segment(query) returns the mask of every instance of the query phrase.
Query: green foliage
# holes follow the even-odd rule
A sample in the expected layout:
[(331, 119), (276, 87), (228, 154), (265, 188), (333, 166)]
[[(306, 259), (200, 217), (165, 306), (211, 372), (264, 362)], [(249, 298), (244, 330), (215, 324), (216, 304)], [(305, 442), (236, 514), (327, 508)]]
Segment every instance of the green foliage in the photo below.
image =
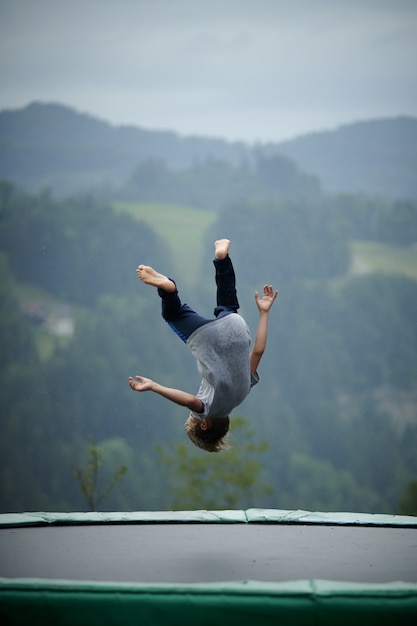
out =
[(398, 511), (399, 514), (417, 516), (417, 479), (413, 479), (408, 485), (400, 501)]
[(7, 369), (10, 364), (24, 364), (28, 362), (33, 362), (37, 357), (34, 342), (28, 325), (17, 313), (19, 310), (18, 296), (14, 278), (10, 270), (7, 256), (0, 252), (0, 320), (1, 324), (0, 341), (0, 371)]
[(135, 270), (139, 262), (138, 251), (151, 263), (167, 263), (169, 256), (150, 227), (123, 214), (115, 214), (109, 205), (89, 197), (78, 197), (57, 201), (47, 194), (20, 196), (8, 189), (0, 195), (0, 248), (7, 253), (10, 267), (17, 279), (33, 284), (60, 298), (88, 306), (94, 305), (103, 294), (110, 293), (124, 296), (135, 291), (137, 287)]
[(79, 467), (75, 470), (74, 477), (79, 483), (81, 491), (87, 502), (90, 511), (96, 511), (96, 507), (100, 505), (127, 471), (127, 465), (120, 465), (111, 479), (102, 489), (98, 489), (99, 470), (102, 465), (102, 450), (91, 441), (89, 445), (89, 460), (84, 468)]
[(233, 436), (240, 441), (229, 450), (218, 454), (210, 454), (198, 452), (181, 442), (174, 443), (172, 453), (168, 448), (161, 445), (155, 446), (169, 479), (172, 500), (169, 507), (175, 510), (209, 509), (213, 510), (243, 508), (247, 508), (255, 505), (257, 497), (272, 493), (272, 489), (260, 479), (260, 475), (264, 468), (259, 459), (262, 454), (266, 452), (268, 445), (266, 441), (254, 442), (254, 432), (243, 417), (235, 416), (232, 422)]
[(417, 242), (417, 200), (401, 200), (393, 203), (392, 207), (388, 211), (381, 225), (380, 240), (394, 243), (400, 245), (408, 245)]
[(369, 275), (356, 278), (344, 287), (339, 303), (340, 324), (344, 329), (342, 350), (350, 359), (350, 371), (345, 372), (347, 386), (359, 389), (387, 384), (402, 388), (409, 388), (414, 385), (417, 378), (417, 328), (413, 322), (417, 308), (417, 283), (407, 278), (378, 275)]
[[(172, 209), (159, 207), (154, 216), (154, 230), (149, 210), (146, 230), (140, 220), (114, 214), (104, 204), (76, 199), (56, 201), (50, 195), (22, 196), (6, 184), (0, 187), (0, 399), (2, 422), (0, 445), (0, 510), (75, 510), (82, 505), (82, 492), (68, 474), (68, 467), (76, 462), (85, 470), (80, 457), (87, 435), (92, 432), (106, 460), (100, 467), (100, 481), (108, 486), (121, 464), (130, 466), (121, 484), (106, 497), (105, 504), (114, 510), (155, 509), (176, 506), (314, 508), (394, 512), (406, 483), (417, 475), (416, 380), (417, 347), (415, 317), (417, 306), (417, 283), (398, 273), (392, 277), (387, 256), (383, 275), (353, 276), (350, 271), (349, 199), (345, 217), (331, 201), (247, 202), (231, 206), (209, 220), (191, 219), (190, 208), (179, 214), (182, 229), (194, 240), (191, 254), (181, 238), (173, 242)], [(178, 280), (187, 301), (205, 315), (211, 315), (215, 299), (210, 260), (213, 239), (225, 234), (232, 239), (242, 313), (254, 332), (258, 316), (252, 293), (268, 281), (279, 287), (280, 295), (271, 317), (267, 349), (260, 367), (261, 380), (244, 403), (244, 415), (270, 445), (264, 448), (232, 420), (233, 449), (223, 455), (206, 455), (187, 443), (171, 454), (170, 443), (183, 435), (184, 410), (152, 394), (134, 394), (126, 383), (129, 375), (142, 373), (171, 386), (195, 392), (199, 379), (192, 356), (160, 318), (158, 297), (149, 289), (139, 288), (134, 270), (141, 260), (170, 268), (170, 244), (181, 246), (183, 255)], [(75, 333), (61, 342), (52, 337), (40, 360), (38, 352), (39, 327), (21, 313), (20, 302), (26, 298), (51, 298), (70, 304), (75, 316)], [(164, 481), (181, 459), (189, 483), (174, 480), (169, 492)], [(107, 245), (110, 236), (124, 241), (129, 254)], [(153, 445), (162, 445), (167, 463), (160, 463)], [(388, 248), (395, 264), (400, 248)], [(100, 272), (119, 278), (107, 282)]]
[(291, 509), (304, 508), (308, 510), (329, 511), (356, 511), (367, 512), (378, 511), (382, 512), (386, 510), (386, 504), (376, 491), (361, 485), (350, 471), (337, 469), (330, 462), (301, 453), (295, 453), (290, 455), (287, 471), (287, 476), (292, 477), (289, 486), (284, 484), (278, 494), (278, 508), (286, 508)]
[(357, 194), (339, 194), (324, 200), (331, 205), (336, 218), (344, 227), (345, 231), (351, 239), (366, 241), (375, 241), (392, 244), (398, 246), (407, 246), (417, 241), (417, 199), (399, 200), (389, 201)]
[(219, 213), (217, 221), (209, 231), (207, 241), (213, 238), (219, 231), (228, 233), (233, 242), (233, 258), (241, 272), (250, 283), (258, 284), (259, 280), (283, 283), (301, 278), (325, 278), (344, 275), (349, 266), (350, 254), (347, 237), (340, 227), (338, 222), (331, 219), (332, 210), (314, 198), (268, 203), (247, 201), (230, 205)]
[(183, 204), (213, 210), (217, 210), (224, 205), (250, 197), (264, 203), (291, 197), (317, 197), (320, 193), (320, 185), (315, 177), (300, 172), (294, 163), (283, 157), (276, 155), (267, 157), (258, 153), (250, 166), (245, 160), (238, 166), (224, 160), (209, 158), (202, 162), (194, 163), (190, 168), (179, 171), (168, 168), (165, 162), (152, 159), (139, 164), (126, 184), (118, 190), (116, 199), (126, 201)]

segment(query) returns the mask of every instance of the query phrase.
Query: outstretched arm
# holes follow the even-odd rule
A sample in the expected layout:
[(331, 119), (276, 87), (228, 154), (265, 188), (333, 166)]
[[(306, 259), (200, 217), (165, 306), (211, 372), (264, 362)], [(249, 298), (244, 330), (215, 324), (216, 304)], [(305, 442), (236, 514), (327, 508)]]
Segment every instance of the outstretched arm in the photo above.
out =
[(274, 302), (278, 295), (278, 290), (274, 291), (271, 285), (265, 285), (263, 289), (263, 295), (260, 299), (258, 292), (255, 292), (255, 299), (259, 312), (259, 320), (254, 342), (250, 357), (250, 369), (251, 373), (255, 374), (266, 347), (268, 330), (269, 312)]
[(139, 392), (152, 391), (177, 404), (186, 407), (190, 410), (198, 413), (202, 413), (204, 409), (203, 403), (195, 396), (189, 393), (176, 389), (166, 387), (150, 379), (140, 376), (136, 376), (136, 381), (133, 377), (129, 377), (129, 384), (132, 389)]

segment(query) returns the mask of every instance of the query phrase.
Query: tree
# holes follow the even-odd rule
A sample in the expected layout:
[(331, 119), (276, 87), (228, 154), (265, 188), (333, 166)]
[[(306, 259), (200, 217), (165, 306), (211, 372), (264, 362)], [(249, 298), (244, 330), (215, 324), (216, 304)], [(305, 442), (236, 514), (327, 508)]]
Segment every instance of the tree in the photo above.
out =
[(178, 510), (209, 509), (211, 510), (246, 508), (255, 505), (255, 498), (261, 494), (271, 493), (272, 489), (259, 478), (263, 468), (258, 456), (268, 449), (267, 441), (253, 442), (254, 431), (249, 428), (245, 419), (241, 416), (233, 417), (233, 438), (236, 434), (240, 441), (239, 445), (219, 454), (209, 454), (194, 450), (186, 443), (178, 442), (174, 444), (174, 452), (170, 453), (162, 444), (155, 447), (163, 464), (168, 468), (170, 477), (172, 498), (171, 509)]
[(398, 511), (399, 514), (417, 516), (417, 479), (413, 479), (408, 485), (400, 501)]
[(85, 468), (78, 467), (75, 472), (74, 477), (79, 482), (81, 490), (87, 501), (90, 511), (96, 511), (97, 505), (101, 503), (111, 491), (116, 484), (123, 476), (127, 471), (127, 465), (120, 465), (113, 477), (108, 484), (99, 491), (98, 488), (98, 479), (99, 469), (102, 464), (102, 453), (99, 447), (95, 445), (91, 440), (89, 447), (89, 459)]

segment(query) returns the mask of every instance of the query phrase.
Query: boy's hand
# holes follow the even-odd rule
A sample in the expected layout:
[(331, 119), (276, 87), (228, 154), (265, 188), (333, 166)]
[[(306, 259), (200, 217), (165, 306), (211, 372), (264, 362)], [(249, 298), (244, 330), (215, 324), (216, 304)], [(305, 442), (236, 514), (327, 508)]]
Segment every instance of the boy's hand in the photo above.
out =
[(269, 312), (271, 307), (278, 295), (278, 290), (273, 290), (272, 286), (265, 285), (263, 289), (263, 294), (262, 299), (256, 291), (255, 293), (255, 300), (258, 308), (260, 312)]
[(136, 391), (142, 392), (144, 391), (151, 390), (152, 388), (153, 381), (151, 379), (145, 378), (141, 376), (136, 376), (136, 381), (133, 377), (129, 377), (129, 384), (131, 388), (132, 389)]

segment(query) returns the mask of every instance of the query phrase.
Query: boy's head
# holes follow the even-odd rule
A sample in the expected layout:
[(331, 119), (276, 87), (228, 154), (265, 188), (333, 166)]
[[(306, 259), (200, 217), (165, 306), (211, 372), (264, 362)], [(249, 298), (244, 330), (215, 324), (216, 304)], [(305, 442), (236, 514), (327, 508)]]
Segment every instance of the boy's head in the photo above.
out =
[(210, 418), (198, 419), (190, 415), (185, 424), (185, 428), (188, 436), (195, 445), (209, 452), (218, 452), (230, 448), (224, 439), (229, 429), (229, 417), (219, 418)]

